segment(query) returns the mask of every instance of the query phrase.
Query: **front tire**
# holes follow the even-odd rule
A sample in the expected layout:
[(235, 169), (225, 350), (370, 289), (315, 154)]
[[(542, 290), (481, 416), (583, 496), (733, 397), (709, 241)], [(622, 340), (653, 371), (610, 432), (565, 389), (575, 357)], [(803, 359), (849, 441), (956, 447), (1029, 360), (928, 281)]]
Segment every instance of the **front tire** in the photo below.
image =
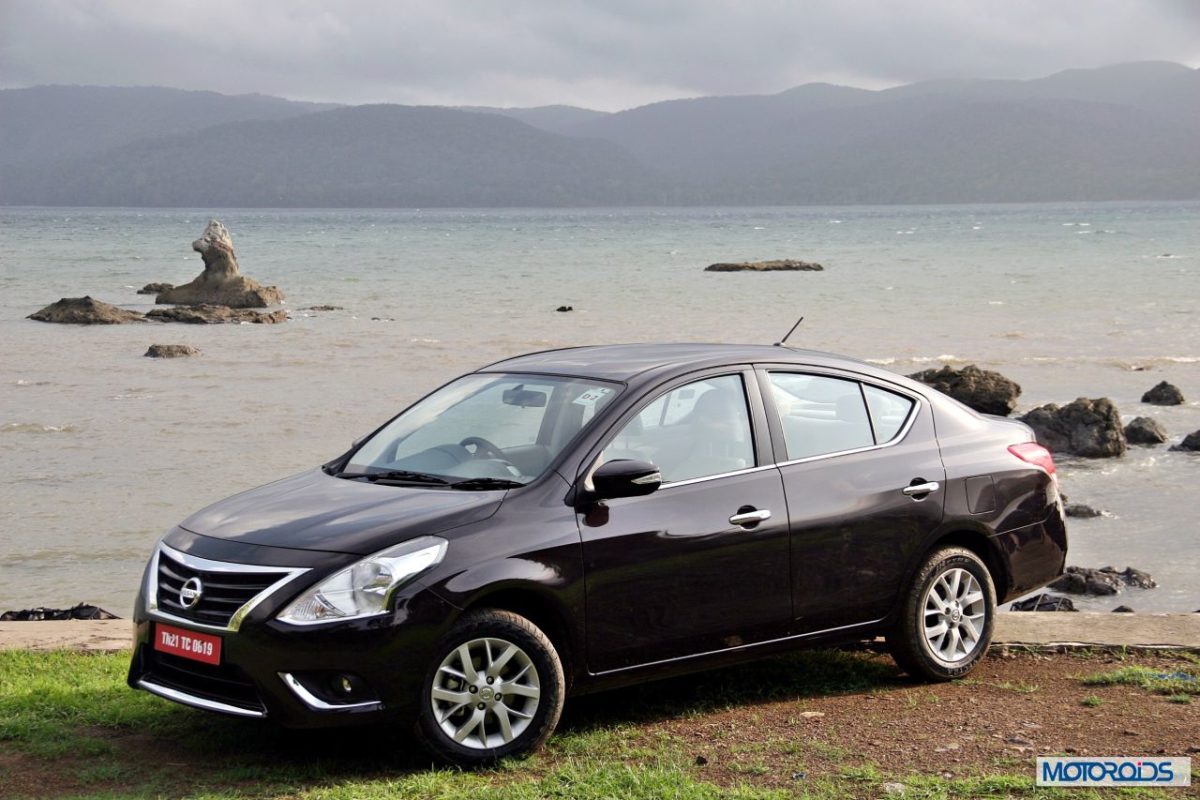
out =
[(912, 677), (935, 681), (946, 681), (967, 675), (984, 656), (991, 640), (996, 610), (995, 590), (988, 568), (974, 552), (960, 547), (942, 547), (930, 553), (916, 573), (902, 600), (900, 614), (886, 638), (889, 649), (898, 665)]
[(540, 747), (553, 732), (561, 715), (565, 694), (565, 681), (561, 661), (550, 639), (529, 620), (514, 613), (495, 609), (467, 612), (434, 649), (432, 663), (424, 681), (416, 730), (425, 747), (438, 758), (465, 767), (489, 764), (505, 757), (524, 755)]

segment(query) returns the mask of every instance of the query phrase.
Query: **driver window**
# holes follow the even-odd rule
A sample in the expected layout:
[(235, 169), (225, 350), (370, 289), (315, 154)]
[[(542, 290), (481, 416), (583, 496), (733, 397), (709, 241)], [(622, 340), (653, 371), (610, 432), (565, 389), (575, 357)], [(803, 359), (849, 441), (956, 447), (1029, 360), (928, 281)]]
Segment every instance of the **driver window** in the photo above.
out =
[(668, 483), (731, 472), (756, 466), (747, 402), (742, 379), (738, 374), (700, 380), (674, 389), (653, 401), (623, 427), (603, 451), (600, 463), (616, 459), (635, 459), (652, 462), (660, 468), (664, 483)]

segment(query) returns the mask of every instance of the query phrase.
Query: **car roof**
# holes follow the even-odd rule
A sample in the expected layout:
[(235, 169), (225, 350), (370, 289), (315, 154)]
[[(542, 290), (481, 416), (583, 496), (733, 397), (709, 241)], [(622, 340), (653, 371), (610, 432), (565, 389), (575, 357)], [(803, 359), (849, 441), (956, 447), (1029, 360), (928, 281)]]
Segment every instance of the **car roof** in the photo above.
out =
[(824, 352), (772, 345), (699, 343), (635, 343), (574, 347), (525, 354), (491, 364), (479, 371), (493, 371), (544, 373), (620, 381), (628, 381), (644, 373), (665, 371), (684, 373), (692, 370), (738, 363), (788, 363), (847, 368), (892, 379), (900, 376), (853, 359)]

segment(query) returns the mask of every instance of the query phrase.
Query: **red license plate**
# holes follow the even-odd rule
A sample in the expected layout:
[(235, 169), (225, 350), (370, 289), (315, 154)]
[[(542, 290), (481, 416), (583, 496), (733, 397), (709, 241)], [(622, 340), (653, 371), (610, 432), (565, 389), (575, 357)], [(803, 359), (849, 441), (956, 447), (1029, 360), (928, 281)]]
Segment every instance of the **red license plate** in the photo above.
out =
[(222, 641), (220, 637), (187, 630), (168, 625), (156, 624), (154, 634), (154, 650), (210, 664), (216, 665), (220, 663)]

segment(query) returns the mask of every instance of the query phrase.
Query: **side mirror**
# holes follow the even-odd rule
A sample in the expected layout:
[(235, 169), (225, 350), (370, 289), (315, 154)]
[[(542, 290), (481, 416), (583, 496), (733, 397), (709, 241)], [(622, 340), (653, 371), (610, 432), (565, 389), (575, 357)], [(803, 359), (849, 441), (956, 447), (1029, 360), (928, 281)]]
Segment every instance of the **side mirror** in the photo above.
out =
[(616, 459), (603, 464), (591, 475), (597, 499), (613, 499), (648, 495), (657, 490), (662, 484), (662, 477), (658, 467), (649, 462), (627, 459)]

